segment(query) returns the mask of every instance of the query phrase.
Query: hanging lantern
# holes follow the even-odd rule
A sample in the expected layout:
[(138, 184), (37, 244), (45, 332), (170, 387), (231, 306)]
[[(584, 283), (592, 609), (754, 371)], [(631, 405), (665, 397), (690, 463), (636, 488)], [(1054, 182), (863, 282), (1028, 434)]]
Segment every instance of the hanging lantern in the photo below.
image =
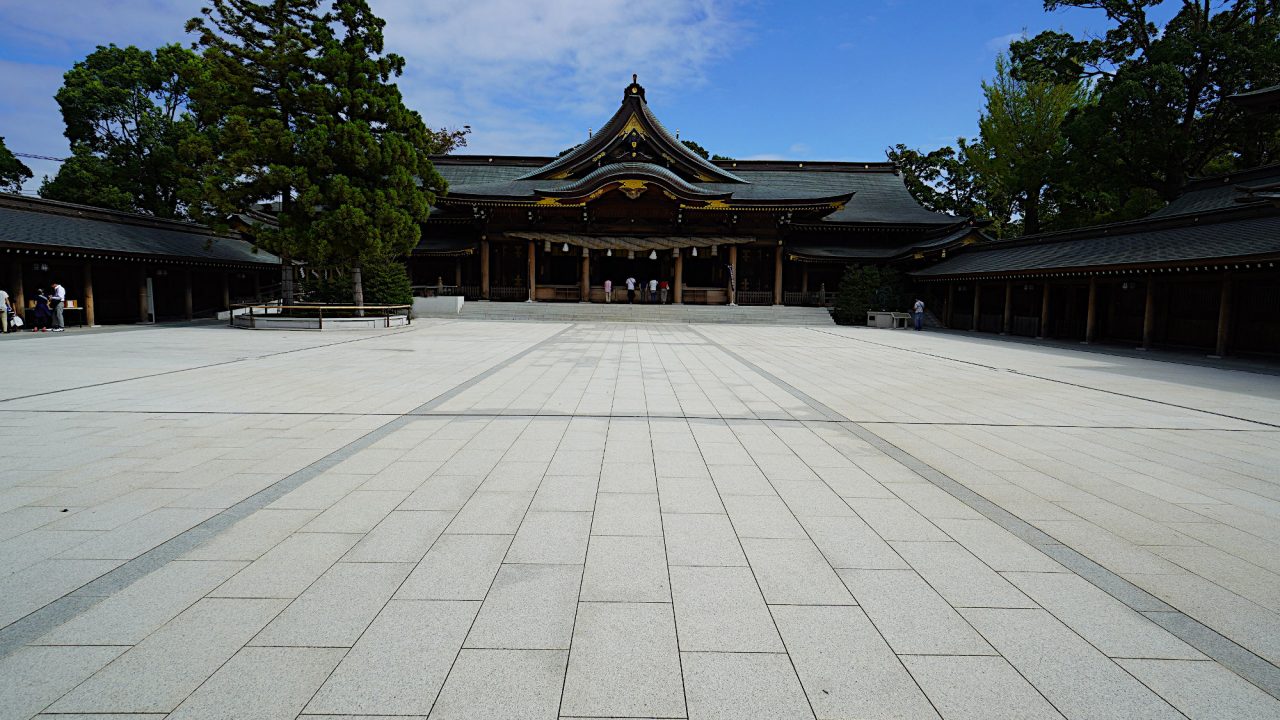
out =
[(715, 258), (718, 254), (718, 245), (712, 245), (711, 248), (711, 256)]
[(562, 252), (568, 253), (569, 251), (569, 246), (567, 242), (563, 244), (562, 248)]
[(698, 255), (698, 249), (697, 247), (693, 247), (691, 253), (692, 257), (697, 257)]
[(612, 257), (612, 250), (611, 248), (607, 250), (607, 255), (608, 257)]
[(674, 248), (672, 252), (673, 258), (678, 258), (680, 255), (680, 249), (678, 248)]
[(634, 250), (628, 250), (628, 259), (633, 260), (635, 259), (635, 255)]
[(649, 255), (649, 259), (651, 260), (655, 260), (657, 259), (657, 255), (656, 250), (651, 250), (651, 252)]
[(551, 240), (546, 240), (544, 244), (544, 252), (549, 253), (552, 251)]

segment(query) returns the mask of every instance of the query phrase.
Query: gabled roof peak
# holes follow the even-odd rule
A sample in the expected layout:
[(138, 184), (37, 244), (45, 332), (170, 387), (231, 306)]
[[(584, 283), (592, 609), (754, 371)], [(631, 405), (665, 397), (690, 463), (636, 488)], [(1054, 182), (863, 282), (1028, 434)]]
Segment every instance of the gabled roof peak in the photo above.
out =
[(671, 134), (653, 114), (646, 102), (644, 88), (638, 84), (637, 76), (633, 74), (633, 81), (625, 90), (620, 108), (604, 126), (588, 140), (555, 160), (518, 178), (522, 180), (560, 180), (581, 178), (604, 166), (621, 162), (643, 162), (663, 167), (689, 182), (708, 182), (746, 184), (745, 180), (696, 154)]

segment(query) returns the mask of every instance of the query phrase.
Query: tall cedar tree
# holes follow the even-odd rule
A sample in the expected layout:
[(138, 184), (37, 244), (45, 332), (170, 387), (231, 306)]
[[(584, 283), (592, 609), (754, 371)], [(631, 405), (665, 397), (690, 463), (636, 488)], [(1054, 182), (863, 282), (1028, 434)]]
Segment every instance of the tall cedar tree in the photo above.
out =
[(189, 80), (199, 59), (193, 52), (174, 43), (149, 52), (135, 47), (100, 46), (64, 75), (64, 84), (55, 97), (60, 107), (72, 153), (53, 179), (46, 179), (39, 191), (46, 198), (173, 218), (185, 216), (178, 192), (183, 179), (191, 174), (190, 166), (182, 161), (177, 149), (199, 130), (189, 112)]
[(196, 218), (220, 227), (231, 214), (243, 212), (258, 203), (279, 202), (278, 227), (260, 227), (255, 242), (283, 258), (281, 294), (286, 303), (293, 300), (292, 258), (310, 254), (312, 240), (311, 225), (318, 209), (299, 202), (297, 197), (310, 194), (313, 172), (303, 145), (317, 142), (305, 138), (317, 128), (318, 116), (327, 111), (326, 90), (321, 85), (316, 68), (321, 40), (330, 34), (319, 8), (320, 0), (271, 0), (261, 3), (248, 0), (211, 0), (200, 16), (187, 22), (187, 31), (195, 34), (204, 59), (203, 75), (192, 91), (198, 111), (210, 130), (186, 149), (189, 157), (202, 168), (201, 176), (183, 188)]
[(18, 193), (24, 181), (32, 177), (32, 171), (15, 156), (5, 145), (4, 138), (0, 136), (0, 190)]
[(1024, 235), (1041, 232), (1043, 220), (1054, 211), (1053, 179), (1062, 171), (1068, 146), (1062, 127), (1069, 113), (1086, 105), (1090, 99), (1086, 84), (1079, 80), (1064, 85), (1047, 80), (1019, 79), (1012, 74), (1009, 59), (1002, 55), (997, 57), (995, 78), (982, 84), (986, 105), (979, 119), (981, 143), (986, 152), (971, 155), (975, 170), (986, 185), (999, 189), (1002, 195), (1012, 200), (1019, 215)]
[(445, 182), (428, 160), (435, 141), (419, 114), (405, 107), (399, 88), (391, 80), (402, 73), (405, 61), (400, 55), (384, 52), (383, 20), (374, 15), (366, 0), (334, 0), (331, 19), (321, 36), (316, 66), (318, 80), (324, 89), (322, 111), (317, 115), (315, 126), (302, 137), (301, 154), (310, 175), (306, 191), (299, 194), (298, 203), (313, 210), (309, 226), (308, 258), (352, 268), (354, 303), (363, 305), (362, 264), (408, 254), (420, 239), (421, 223), (427, 222), (436, 192), (445, 190)]
[(1103, 36), (1080, 39), (1061, 32), (1046, 32), (1011, 46), (1017, 72), (1024, 77), (1068, 84), (1084, 79), (1096, 82), (1097, 101), (1074, 112), (1063, 127), (1071, 146), (1069, 172), (1061, 182), (1092, 191), (1080, 197), (1080, 204), (1094, 203), (1095, 219), (1137, 216), (1174, 197), (1189, 178), (1267, 159), (1280, 159), (1280, 147), (1264, 149), (1251, 159), (1239, 155), (1252, 128), (1227, 97), (1242, 91), (1268, 86), (1280, 81), (1280, 4), (1272, 0), (1181, 0), (1179, 12), (1161, 29), (1148, 18), (1147, 10), (1161, 0), (1045, 0), (1045, 10), (1073, 7), (1103, 10), (1112, 25)]

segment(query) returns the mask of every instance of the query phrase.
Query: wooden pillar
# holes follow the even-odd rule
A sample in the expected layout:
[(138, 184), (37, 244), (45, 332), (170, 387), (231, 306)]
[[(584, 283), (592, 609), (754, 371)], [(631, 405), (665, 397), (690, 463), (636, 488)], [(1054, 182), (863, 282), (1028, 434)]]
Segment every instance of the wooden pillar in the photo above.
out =
[(490, 297), (490, 244), (487, 238), (480, 241), (480, 261), (481, 291), (481, 298), (487, 301)]
[(674, 280), (674, 304), (682, 304), (683, 300), (683, 249), (677, 249), (675, 257)]
[(90, 327), (94, 327), (96, 318), (95, 309), (94, 292), (92, 270), (92, 263), (86, 262), (83, 268), (83, 287), (82, 292), (84, 308), (84, 318), (86, 326)]
[(1230, 337), (1231, 304), (1233, 287), (1230, 273), (1224, 273), (1222, 277), (1215, 356), (1221, 358), (1227, 355)]
[(15, 258), (11, 267), (11, 301), (16, 314), (23, 317), (24, 321), (29, 321), (30, 319), (26, 317), (26, 305), (23, 281), (23, 276), (21, 260)]
[(974, 286), (973, 313), (970, 331), (976, 331), (979, 329), (979, 322), (981, 306), (981, 285), (975, 281)]
[(1097, 280), (1096, 276), (1091, 276), (1089, 280), (1085, 343), (1092, 343), (1096, 340), (1097, 324)]
[(730, 282), (728, 290), (728, 301), (730, 305), (736, 304), (737, 269), (737, 246), (732, 244), (729, 248)]
[(194, 316), (193, 291), (193, 274), (191, 268), (185, 268), (183, 273), (184, 291), (184, 315), (188, 321), (192, 320)]
[(528, 275), (528, 302), (534, 302), (536, 294), (536, 243), (533, 241), (528, 241), (528, 248), (527, 269)]
[(261, 273), (254, 271), (253, 277), (254, 302), (263, 302), (261, 287)]
[(801, 289), (802, 294), (807, 294), (809, 287), (809, 270), (807, 266), (802, 264)]
[(147, 272), (145, 267), (140, 267), (137, 269), (138, 291), (138, 298), (139, 322), (143, 323), (147, 323), (150, 319), (148, 308), (148, 293)]
[(954, 295), (955, 283), (949, 281), (947, 285), (947, 291), (944, 309), (944, 317), (943, 321), (945, 326), (951, 328), (952, 324), (954, 301)]
[(1013, 280), (1006, 280), (1005, 293), (1003, 312), (1002, 334), (1006, 335), (1011, 332), (1012, 316), (1013, 290)]
[(580, 298), (581, 302), (590, 302), (590, 253), (589, 249), (584, 247), (582, 250), (581, 271), (580, 292)]
[(455, 287), (460, 287), (462, 284), (462, 257), (456, 257), (455, 262), (454, 283)]
[(223, 309), (229, 311), (231, 308), (231, 303), (230, 282), (231, 273), (229, 271), (222, 273), (222, 299)]
[(773, 300), (773, 305), (781, 305), (783, 301), (783, 290), (782, 286), (783, 280), (783, 249), (780, 243), (775, 249), (775, 268), (774, 277)]
[(1040, 312), (1040, 320), (1038, 336), (1041, 339), (1048, 337), (1048, 330), (1050, 307), (1050, 282), (1046, 279), (1043, 284), (1042, 291), (1042, 296)]
[(1144, 350), (1150, 349), (1153, 342), (1153, 338), (1155, 326), (1155, 280), (1153, 275), (1148, 277), (1146, 285), (1143, 325), (1142, 348)]

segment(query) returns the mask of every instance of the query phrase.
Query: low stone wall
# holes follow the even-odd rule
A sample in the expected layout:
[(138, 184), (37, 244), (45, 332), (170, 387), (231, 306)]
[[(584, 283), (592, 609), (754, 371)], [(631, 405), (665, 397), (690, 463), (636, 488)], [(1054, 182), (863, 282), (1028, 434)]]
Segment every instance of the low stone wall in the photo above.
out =
[[(290, 317), (270, 315), (237, 315), (234, 322), (235, 327), (247, 329), (272, 330), (319, 330), (328, 331), (388, 329), (388, 321), (386, 317), (362, 317), (324, 318), (322, 323), (319, 318), (303, 317)], [(390, 316), (389, 328), (396, 328), (408, 325), (408, 318), (402, 315)]]
[(413, 302), (413, 312), (415, 317), (429, 317), (456, 316), (461, 312), (465, 301), (462, 296), (446, 296), (442, 297), (414, 297)]

